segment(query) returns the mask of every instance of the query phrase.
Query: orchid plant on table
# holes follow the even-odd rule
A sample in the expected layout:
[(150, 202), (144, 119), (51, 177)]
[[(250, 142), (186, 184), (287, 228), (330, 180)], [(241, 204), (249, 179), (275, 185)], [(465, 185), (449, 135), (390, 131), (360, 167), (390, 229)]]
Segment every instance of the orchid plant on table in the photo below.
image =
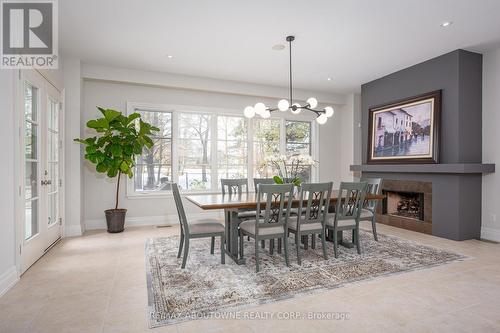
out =
[(300, 175), (303, 171), (316, 163), (311, 156), (307, 155), (294, 155), (290, 156), (282, 155), (273, 155), (266, 158), (266, 163), (279, 173), (273, 177), (276, 184), (292, 183), (296, 186), (300, 186), (302, 182)]

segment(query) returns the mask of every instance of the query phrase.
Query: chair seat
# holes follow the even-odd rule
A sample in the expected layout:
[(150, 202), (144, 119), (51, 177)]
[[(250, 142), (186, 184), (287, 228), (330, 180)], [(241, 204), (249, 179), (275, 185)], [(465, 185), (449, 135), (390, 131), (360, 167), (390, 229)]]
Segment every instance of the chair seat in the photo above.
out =
[[(284, 233), (284, 226), (277, 226), (275, 227), (269, 227), (259, 228), (259, 235), (263, 236), (272, 235), (280, 235)], [(240, 229), (252, 235), (256, 234), (255, 226), (256, 222), (256, 220), (250, 220), (240, 223)]]
[[(322, 228), (322, 227), (321, 223), (302, 223), (303, 219), (301, 219), (301, 222), (300, 227), (301, 231), (308, 231), (317, 230), (321, 232)], [(295, 231), (297, 230), (297, 219), (291, 219), (288, 223), (288, 228)]]
[[(346, 220), (342, 220), (338, 221), (337, 226), (337, 227), (342, 228), (347, 228), (349, 227), (356, 228), (356, 220), (354, 219), (348, 219)], [(328, 220), (327, 218), (326, 224), (327, 226), (334, 227), (334, 218), (329, 218)]]
[[(298, 214), (298, 208), (291, 208), (290, 211), (290, 216), (297, 216)], [(304, 215), (305, 215), (306, 211), (305, 207), (304, 209), (303, 209), (301, 214)]]
[(254, 210), (252, 211), (242, 211), (238, 212), (238, 218), (243, 219), (247, 218), (251, 218), (255, 219), (257, 214), (258, 213)]
[(362, 209), (360, 214), (360, 218), (370, 218), (370, 220), (373, 216), (374, 215), (373, 212), (367, 209)]
[(212, 220), (212, 221), (205, 220), (205, 221), (201, 220), (203, 221), (198, 221), (189, 224), (189, 232), (191, 235), (208, 234), (223, 234), (225, 230), (224, 226), (220, 223)]

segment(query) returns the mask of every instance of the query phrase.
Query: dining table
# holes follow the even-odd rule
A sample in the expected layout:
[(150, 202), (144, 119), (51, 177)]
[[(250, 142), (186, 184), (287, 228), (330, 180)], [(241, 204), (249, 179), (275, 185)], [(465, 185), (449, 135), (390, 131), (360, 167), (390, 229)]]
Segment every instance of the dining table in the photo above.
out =
[[(245, 259), (239, 257), (238, 227), (241, 222), (237, 214), (243, 210), (256, 210), (258, 201), (256, 192), (244, 192), (243, 193), (223, 194), (191, 194), (184, 197), (189, 201), (203, 210), (224, 210), (225, 221), (226, 253), (236, 264), (245, 264)], [(339, 190), (332, 190), (330, 202), (330, 207), (335, 207), (339, 197)], [(372, 194), (368, 193), (364, 200), (383, 200), (386, 196), (379, 194)], [(300, 202), (299, 198), (293, 198), (292, 207), (298, 207)], [(343, 238), (339, 237), (341, 246), (352, 247), (352, 243), (342, 242)]]

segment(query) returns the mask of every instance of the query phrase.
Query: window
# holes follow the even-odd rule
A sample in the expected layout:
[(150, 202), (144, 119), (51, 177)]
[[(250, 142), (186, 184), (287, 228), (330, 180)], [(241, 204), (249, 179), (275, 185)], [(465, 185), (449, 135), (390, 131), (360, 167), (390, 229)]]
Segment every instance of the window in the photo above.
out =
[[(127, 182), (127, 194), (132, 196), (143, 195), (161, 195), (170, 191), (170, 182), (177, 182), (182, 191), (196, 191), (219, 192), (221, 178), (251, 178), (266, 178), (274, 176), (275, 172), (265, 162), (266, 157), (276, 154), (298, 155), (296, 154), (313, 155), (313, 138), (314, 122), (308, 121), (286, 120), (282, 118), (256, 119), (249, 120), (237, 114), (221, 114), (213, 110), (201, 108), (199, 112), (168, 106), (163, 106), (134, 103), (129, 103), (129, 113), (136, 112), (140, 113), (143, 119), (161, 129), (153, 138), (154, 146), (150, 149), (145, 149), (136, 162), (134, 178)], [(315, 167), (309, 167), (304, 171), (303, 178), (309, 182), (313, 178)]]
[(232, 116), (217, 116), (217, 167), (218, 173), (217, 186), (220, 187), (220, 178), (246, 178), (247, 176), (248, 161), (247, 138), (247, 122), (244, 117)]
[(268, 178), (274, 176), (274, 174), (272, 170), (265, 162), (266, 157), (280, 153), (280, 127), (281, 121), (278, 119), (254, 119), (253, 124), (253, 144), (254, 158), (253, 173), (255, 178)]
[(150, 149), (144, 149), (142, 155), (137, 159), (136, 164), (134, 178), (134, 189), (136, 192), (151, 191), (162, 191), (169, 190), (168, 184), (172, 179), (172, 112), (147, 111), (137, 110), (136, 112), (140, 113), (143, 120), (150, 123), (160, 129), (153, 138), (154, 146)]
[[(303, 121), (286, 121), (286, 155), (312, 155), (311, 142), (311, 123)], [(307, 182), (311, 180), (311, 167), (305, 167), (303, 172), (301, 173), (301, 177), (303, 181)]]
[(178, 133), (179, 139), (179, 164), (178, 183), (181, 189), (188, 190), (209, 190), (212, 188), (211, 183), (211, 165), (210, 161), (211, 153), (211, 122), (212, 116), (207, 114), (181, 113), (179, 116), (179, 129)]

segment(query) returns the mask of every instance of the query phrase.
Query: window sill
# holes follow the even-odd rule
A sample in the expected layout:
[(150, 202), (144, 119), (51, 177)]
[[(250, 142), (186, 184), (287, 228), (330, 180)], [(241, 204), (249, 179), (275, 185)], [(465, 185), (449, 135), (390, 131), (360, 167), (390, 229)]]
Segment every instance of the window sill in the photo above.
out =
[[(172, 198), (174, 194), (170, 191), (164, 191), (167, 193), (159, 193), (155, 192), (145, 193), (127, 193), (126, 196), (127, 199), (135, 200), (146, 199), (153, 199)], [(182, 191), (180, 192), (181, 196), (192, 195), (206, 195), (221, 194), (221, 192), (219, 191)]]

